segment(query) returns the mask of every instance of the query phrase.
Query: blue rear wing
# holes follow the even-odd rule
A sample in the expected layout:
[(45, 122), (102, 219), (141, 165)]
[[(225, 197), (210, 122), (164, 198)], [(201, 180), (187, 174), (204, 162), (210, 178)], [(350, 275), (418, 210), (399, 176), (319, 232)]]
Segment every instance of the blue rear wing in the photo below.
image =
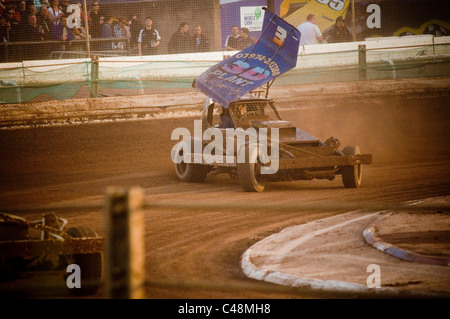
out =
[(263, 31), (257, 43), (239, 52), (227, 59), (213, 66), (198, 77), (194, 82), (193, 87), (199, 90), (212, 99), (224, 107), (228, 107), (230, 103), (235, 101), (246, 94), (260, 87), (296, 66), (298, 54), (300, 37), (300, 33), (295, 27), (265, 8), (264, 9)]

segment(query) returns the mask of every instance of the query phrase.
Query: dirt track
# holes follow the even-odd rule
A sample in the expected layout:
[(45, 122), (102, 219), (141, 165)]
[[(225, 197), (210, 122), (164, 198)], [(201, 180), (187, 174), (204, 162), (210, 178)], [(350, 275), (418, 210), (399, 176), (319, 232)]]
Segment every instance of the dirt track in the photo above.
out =
[[(279, 290), (277, 286), (256, 282), (245, 277), (240, 268), (239, 260), (244, 250), (257, 241), (286, 227), (303, 223), (342, 212), (333, 209), (328, 212), (295, 212), (283, 209), (283, 204), (322, 202), (336, 203), (360, 202), (399, 203), (405, 201), (450, 194), (450, 119), (448, 109), (449, 91), (439, 96), (388, 98), (322, 100), (310, 108), (299, 100), (297, 110), (290, 109), (296, 105), (278, 105), (282, 118), (291, 120), (299, 127), (323, 140), (331, 136), (339, 137), (344, 145), (359, 145), (363, 153), (373, 153), (374, 165), (364, 166), (363, 187), (356, 189), (345, 189), (339, 177), (333, 181), (303, 181), (270, 184), (262, 194), (243, 193), (238, 181), (222, 176), (208, 177), (204, 184), (184, 184), (176, 178), (169, 153), (174, 143), (170, 138), (171, 131), (178, 127), (192, 128), (193, 118), (155, 121), (128, 122), (0, 131), (0, 207), (32, 206), (60, 203), (102, 203), (106, 187), (111, 185), (128, 186), (140, 186), (145, 189), (145, 201), (166, 200), (181, 203), (278, 203), (280, 209), (255, 211), (215, 210), (203, 211), (187, 210), (160, 211), (152, 210), (145, 213), (147, 278), (151, 282), (147, 287), (147, 298), (315, 298), (316, 294), (306, 291)], [(96, 211), (67, 211), (60, 216), (68, 219), (69, 224), (90, 226), (103, 236), (103, 210)], [(23, 215), (32, 220), (40, 215), (28, 213)], [(28, 283), (36, 280), (28, 278), (21, 281)], [(102, 298), (104, 294), (100, 293), (95, 297)]]

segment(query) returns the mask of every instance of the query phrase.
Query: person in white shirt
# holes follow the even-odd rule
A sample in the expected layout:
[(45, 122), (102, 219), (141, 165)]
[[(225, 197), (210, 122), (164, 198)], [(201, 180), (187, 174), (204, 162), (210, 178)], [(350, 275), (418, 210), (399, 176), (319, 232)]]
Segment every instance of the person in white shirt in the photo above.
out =
[(301, 34), (300, 41), (300, 45), (317, 44), (321, 43), (322, 41), (322, 34), (319, 28), (316, 24), (316, 16), (313, 14), (308, 14), (307, 19), (307, 21), (301, 24), (297, 27)]

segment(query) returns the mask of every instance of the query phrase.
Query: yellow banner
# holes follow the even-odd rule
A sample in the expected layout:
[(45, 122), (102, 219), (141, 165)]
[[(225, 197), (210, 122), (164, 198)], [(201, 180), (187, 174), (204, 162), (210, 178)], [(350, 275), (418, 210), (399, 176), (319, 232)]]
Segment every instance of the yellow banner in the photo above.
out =
[(280, 16), (283, 17), (288, 13), (291, 4), (304, 3), (311, 1), (312, 0), (284, 0), (280, 5)]
[[(307, 14), (315, 14), (317, 19), (317, 24), (322, 33), (327, 29), (334, 24), (337, 17), (341, 16), (345, 17), (345, 15), (352, 0), (312, 0), (301, 8), (297, 10), (288, 16), (284, 18), (286, 21), (295, 26), (297, 26), (306, 21)], [(281, 5), (285, 4), (285, 0)]]

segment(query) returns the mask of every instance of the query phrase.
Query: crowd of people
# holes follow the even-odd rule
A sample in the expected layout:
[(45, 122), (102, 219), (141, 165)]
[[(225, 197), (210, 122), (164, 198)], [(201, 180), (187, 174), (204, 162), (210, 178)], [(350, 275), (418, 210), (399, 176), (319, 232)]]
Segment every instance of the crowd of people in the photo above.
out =
[[(154, 20), (149, 15), (142, 24), (135, 15), (129, 18), (123, 16), (118, 18), (104, 14), (99, 1), (94, 0), (88, 8), (86, 18), (81, 1), (67, 0), (0, 0), (0, 42), (19, 42), (23, 41), (36, 42), (47, 40), (68, 41), (76, 39), (86, 39), (88, 26), (90, 39), (114, 38), (127, 39), (127, 41), (95, 41), (91, 44), (92, 50), (127, 50), (135, 55), (151, 55), (158, 54), (158, 50), (162, 41), (167, 42), (167, 50), (168, 54), (179, 53), (204, 52), (211, 51), (212, 47), (209, 39), (204, 33), (201, 25), (194, 25), (193, 34), (190, 33), (190, 25), (186, 22), (181, 22), (176, 31), (167, 39), (162, 39), (161, 34), (154, 26)], [(326, 42), (331, 43), (352, 41), (352, 37), (345, 25), (343, 17), (338, 18), (335, 25), (323, 36), (316, 23), (316, 18), (314, 14), (309, 14), (306, 21), (298, 26), (301, 33), (301, 45)], [(231, 28), (231, 33), (225, 40), (224, 50), (242, 50), (255, 43), (256, 39), (249, 34), (249, 29), (244, 27), (240, 29), (234, 24)], [(68, 20), (73, 11), (67, 13), (67, 7), (72, 4), (78, 5), (81, 18), (78, 25), (74, 26)]]
[[(346, 26), (346, 22), (342, 16), (337, 18), (334, 25), (328, 29), (323, 34), (316, 23), (316, 15), (311, 13), (307, 15), (306, 21), (298, 25), (297, 28), (301, 34), (300, 41), (300, 45), (304, 45), (326, 43), (332, 43), (353, 42), (353, 37)], [(244, 27), (239, 30), (239, 28), (236, 24), (231, 27), (231, 34), (226, 38), (224, 48), (229, 51), (236, 50), (242, 50), (255, 43), (257, 40), (249, 35), (249, 29)]]
[(350, 42), (354, 39), (352, 35), (347, 28), (345, 19), (341, 15), (337, 18), (334, 25), (330, 28), (323, 34), (319, 28), (316, 23), (316, 15), (311, 13), (307, 15), (306, 21), (300, 24), (297, 28), (301, 34), (300, 41), (300, 45), (304, 45), (326, 43), (335, 43)]
[[(136, 15), (129, 18), (125, 17), (116, 18), (101, 11), (100, 1), (93, 1), (89, 8), (86, 19), (81, 1), (57, 0), (0, 0), (0, 42), (21, 42), (25, 41), (34, 42), (48, 40), (70, 41), (76, 39), (86, 39), (88, 33), (91, 39), (117, 38), (126, 39), (128, 41), (91, 41), (92, 50), (127, 50), (137, 55), (148, 55), (157, 54), (159, 45), (162, 39), (158, 30), (154, 29), (152, 17), (146, 17), (145, 23), (141, 24)], [(188, 23), (182, 22), (177, 30), (168, 41), (168, 53), (207, 52), (211, 50), (210, 41), (207, 36), (203, 33), (201, 25), (195, 25), (194, 34), (190, 36)], [(80, 25), (70, 27), (68, 20), (73, 11), (67, 13), (67, 7), (71, 4), (79, 5), (81, 18)]]
[(236, 25), (232, 25), (231, 30), (231, 34), (226, 38), (225, 43), (225, 50), (231, 51), (236, 50), (242, 50), (257, 42), (257, 40), (249, 35), (249, 29), (245, 27), (241, 28), (241, 30), (238, 29), (240, 28)]
[[(89, 27), (90, 38), (131, 38), (130, 27), (130, 23), (127, 18), (123, 17), (116, 19), (111, 16), (106, 16), (101, 13), (100, 8), (100, 3), (97, 1), (93, 1), (86, 20), (81, 1), (57, 0), (0, 0), (0, 42), (11, 42), (55, 40), (68, 41), (76, 39), (85, 39), (87, 36), (86, 28)], [(69, 10), (67, 13), (67, 7), (71, 4), (78, 5), (81, 19), (78, 21), (79, 25), (68, 25), (68, 19), (76, 9)], [(124, 42), (116, 42), (103, 47), (103, 49), (124, 49)]]

